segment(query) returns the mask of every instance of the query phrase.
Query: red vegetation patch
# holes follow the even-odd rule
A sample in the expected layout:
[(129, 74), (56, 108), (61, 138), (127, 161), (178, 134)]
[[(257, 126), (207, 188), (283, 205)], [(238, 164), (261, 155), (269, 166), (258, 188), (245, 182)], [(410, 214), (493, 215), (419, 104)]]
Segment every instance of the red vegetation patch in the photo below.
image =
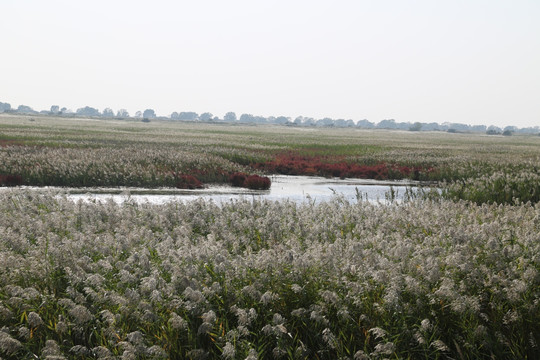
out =
[(266, 190), (270, 188), (271, 182), (269, 178), (267, 177), (256, 175), (250, 175), (241, 172), (237, 172), (230, 175), (229, 180), (232, 186), (239, 187), (243, 187), (248, 188), (254, 190)]
[(0, 173), (0, 186), (15, 186), (22, 185), (23, 181), (22, 176), (18, 175), (1, 175)]
[(256, 175), (251, 175), (247, 177), (244, 183), (244, 186), (250, 189), (257, 190), (265, 190), (269, 189), (271, 185), (271, 180), (267, 177), (261, 176), (254, 174)]
[(244, 183), (247, 177), (247, 174), (241, 172), (237, 172), (230, 175), (229, 180), (232, 186), (237, 187), (243, 187), (244, 185)]
[(189, 175), (179, 175), (178, 178), (178, 182), (176, 183), (176, 187), (182, 189), (198, 189), (203, 187), (203, 186), (202, 182), (198, 180), (195, 176)]
[(335, 159), (316, 157), (309, 157), (296, 155), (288, 153), (279, 155), (267, 162), (252, 164), (254, 168), (268, 172), (289, 175), (313, 175), (329, 177), (373, 179), (381, 180), (390, 179), (400, 179), (405, 178), (418, 179), (423, 169), (419, 167), (412, 167), (395, 165), (383, 163), (372, 165), (363, 165), (341, 161)]

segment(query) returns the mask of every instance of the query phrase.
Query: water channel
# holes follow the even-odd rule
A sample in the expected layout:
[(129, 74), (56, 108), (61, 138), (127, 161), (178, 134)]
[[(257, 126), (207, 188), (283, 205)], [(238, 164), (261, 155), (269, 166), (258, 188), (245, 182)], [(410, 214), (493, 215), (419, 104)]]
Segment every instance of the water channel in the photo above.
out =
[(117, 203), (122, 203), (126, 201), (133, 201), (137, 203), (147, 203), (159, 204), (174, 201), (190, 201), (201, 198), (220, 203), (243, 199), (256, 199), (276, 201), (287, 200), (298, 202), (310, 201), (319, 202), (327, 201), (336, 196), (342, 196), (346, 201), (355, 202), (361, 197), (364, 201), (377, 202), (385, 202), (389, 200), (400, 201), (410, 192), (416, 191), (422, 183), (410, 181), (386, 181), (313, 177), (276, 175), (271, 177), (272, 185), (269, 190), (258, 191), (219, 185), (211, 185), (202, 189), (188, 190), (169, 188), (150, 189), (142, 188), (66, 188), (44, 187), (24, 187), (36, 191), (50, 191), (62, 193), (74, 201), (106, 201), (111, 199)]

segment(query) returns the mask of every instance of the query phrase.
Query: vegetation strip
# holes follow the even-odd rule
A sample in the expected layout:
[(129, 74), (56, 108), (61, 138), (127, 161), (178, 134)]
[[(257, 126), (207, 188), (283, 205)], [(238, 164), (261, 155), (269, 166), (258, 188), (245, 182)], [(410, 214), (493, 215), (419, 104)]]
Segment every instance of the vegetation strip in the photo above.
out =
[(365, 202), (347, 203), (338, 197), (326, 204), (281, 202), (237, 201), (217, 206), (211, 202), (169, 203), (164, 205), (73, 202), (56, 194), (39, 194), (22, 190), (12, 190), (0, 193), (0, 263), (0, 323), (0, 355), (6, 359), (29, 359), (39, 357), (97, 358), (112, 357), (149, 359), (256, 358), (334, 359), (339, 358), (536, 358), (540, 353), (538, 346), (540, 330), (540, 240), (540, 208), (529, 204), (517, 206), (481, 205), (447, 200), (406, 202), (382, 207)]
[[(438, 182), (447, 189), (442, 196), (482, 203), (505, 203), (540, 202), (540, 137), (515, 134), (511, 137), (433, 132), (409, 132), (330, 128), (296, 128), (277, 126), (242, 126), (227, 124), (193, 123), (158, 121), (143, 123), (132, 120), (92, 120), (46, 117), (31, 118), (22, 116), (0, 115), (0, 186), (31, 185), (36, 186), (95, 187), (133, 187), (160, 188), (164, 187), (197, 188), (206, 184), (228, 184), (235, 173), (262, 176), (276, 173), (382, 179), (412, 179)], [(251, 186), (261, 187), (260, 179), (251, 181)]]

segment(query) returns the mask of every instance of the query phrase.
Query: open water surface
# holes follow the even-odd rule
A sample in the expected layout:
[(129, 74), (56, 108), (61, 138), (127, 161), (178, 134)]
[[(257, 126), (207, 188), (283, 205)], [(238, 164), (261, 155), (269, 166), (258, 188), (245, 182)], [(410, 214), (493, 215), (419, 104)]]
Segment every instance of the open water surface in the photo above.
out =
[(277, 175), (271, 177), (272, 185), (269, 190), (258, 191), (226, 186), (208, 186), (204, 189), (188, 190), (169, 188), (150, 189), (140, 188), (60, 188), (48, 187), (44, 188), (28, 187), (26, 188), (42, 191), (50, 190), (65, 193), (69, 199), (88, 201), (106, 201), (110, 199), (118, 203), (129, 201), (140, 203), (148, 202), (158, 204), (174, 201), (191, 201), (202, 198), (219, 203), (245, 199), (264, 199), (273, 201), (288, 200), (296, 202), (312, 201), (317, 202), (327, 201), (338, 195), (351, 202), (357, 201), (361, 197), (364, 201), (377, 202), (385, 202), (391, 199), (401, 202), (408, 191), (416, 191), (421, 184), (417, 182), (407, 181), (385, 181), (354, 179), (331, 179), (318, 177)]

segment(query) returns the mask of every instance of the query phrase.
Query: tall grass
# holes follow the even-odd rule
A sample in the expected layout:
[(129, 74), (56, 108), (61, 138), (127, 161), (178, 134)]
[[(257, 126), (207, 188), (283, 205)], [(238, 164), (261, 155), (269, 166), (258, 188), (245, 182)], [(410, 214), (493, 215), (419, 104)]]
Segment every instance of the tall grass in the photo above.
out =
[(162, 205), (104, 202), (73, 202), (58, 194), (41, 195), (25, 190), (4, 190), (0, 195), (0, 332), (0, 355), (5, 359), (63, 358), (182, 359), (222, 358), (237, 359), (273, 359), (452, 358), (456, 359), (539, 358), (540, 324), (539, 205), (477, 205), (471, 202), (442, 200), (426, 201), (418, 200), (385, 206), (363, 202), (349, 203), (338, 197), (326, 204), (256, 201), (235, 201), (218, 206), (211, 202), (170, 203)]
[(513, 204), (517, 205), (524, 202), (531, 202), (536, 203), (540, 202), (540, 172), (533, 169), (523, 169), (517, 172), (505, 171), (498, 171), (488, 175), (481, 176), (477, 178), (471, 178), (460, 181), (456, 181), (449, 184), (444, 188), (443, 196), (453, 199), (463, 199), (472, 201), (478, 204), (487, 203)]

